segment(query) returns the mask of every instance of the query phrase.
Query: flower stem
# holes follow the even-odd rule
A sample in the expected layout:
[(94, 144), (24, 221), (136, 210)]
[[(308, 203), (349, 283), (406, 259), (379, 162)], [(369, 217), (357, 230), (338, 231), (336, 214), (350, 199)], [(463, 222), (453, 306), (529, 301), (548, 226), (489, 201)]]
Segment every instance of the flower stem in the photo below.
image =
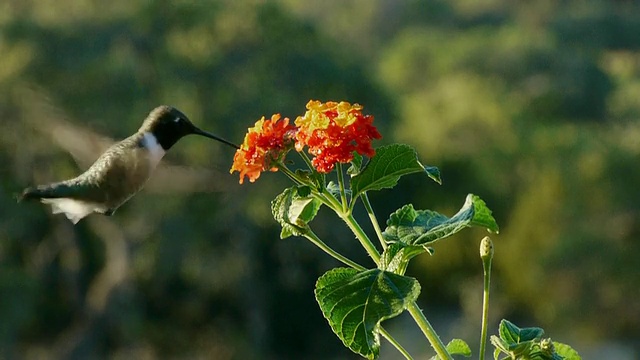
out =
[(479, 354), (479, 359), (482, 360), (485, 358), (486, 346), (488, 314), (489, 291), (490, 277), (490, 271), (485, 268), (484, 275), (483, 305), (482, 316), (481, 334), (481, 338)]
[(317, 192), (319, 191), (312, 190), (312, 193), (327, 206), (332, 209), (332, 210), (338, 214), (342, 213), (342, 207), (339, 201), (329, 192), (325, 189), (323, 189), (322, 192)]
[(372, 224), (383, 249), (386, 249), (387, 245), (384, 240), (382, 232), (374, 212), (366, 192), (361, 193), (361, 198), (366, 210)]
[(480, 247), (480, 255), (482, 260), (484, 273), (483, 300), (482, 320), (479, 359), (484, 360), (485, 357), (488, 319), (490, 285), (490, 280), (491, 266), (493, 254), (493, 245), (491, 240), (488, 236), (482, 239)]
[(340, 195), (342, 204), (342, 211), (347, 214), (348, 208), (348, 207), (345, 189), (345, 184), (342, 164), (341, 163), (337, 163), (337, 167), (336, 168), (339, 187), (340, 191)]
[(446, 349), (446, 348), (433, 328), (424, 315), (415, 302), (409, 304), (408, 310), (411, 315), (416, 323), (420, 328), (430, 343), (432, 347), (436, 352), (440, 359), (447, 360), (453, 360), (453, 359)]
[(406, 358), (404, 359), (413, 360), (413, 358), (406, 349), (404, 349), (400, 343), (395, 340), (390, 333), (388, 333), (381, 325), (379, 329), (382, 335)]
[(277, 166), (279, 170), (280, 170), (297, 185), (303, 185), (304, 183), (301, 179), (284, 164), (282, 163), (278, 163)]
[(343, 220), (356, 236), (369, 255), (374, 261), (377, 266), (379, 264), (380, 254), (364, 231), (353, 217), (351, 213), (343, 211), (341, 204), (334, 196), (325, 189), (321, 192), (312, 192), (317, 198), (330, 208)]
[(380, 259), (380, 254), (364, 231), (350, 213), (339, 213), (339, 215), (356, 236), (369, 255), (374, 261), (376, 265), (379, 265)]
[(315, 171), (315, 170), (311, 161), (307, 154), (301, 151), (297, 153), (302, 157), (302, 158), (308, 167), (311, 171)]
[(309, 230), (309, 232), (305, 233), (304, 236), (306, 238), (326, 253), (344, 264), (352, 268), (362, 271), (366, 270), (366, 268), (358, 264), (342, 255), (334, 250), (321, 240), (313, 231)]

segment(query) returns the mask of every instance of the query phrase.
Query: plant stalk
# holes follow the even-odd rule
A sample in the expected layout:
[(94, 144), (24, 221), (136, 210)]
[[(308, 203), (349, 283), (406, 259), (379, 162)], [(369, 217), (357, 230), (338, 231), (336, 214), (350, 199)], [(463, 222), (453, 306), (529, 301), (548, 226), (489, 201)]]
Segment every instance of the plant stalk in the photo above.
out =
[(448, 352), (445, 346), (433, 328), (415, 302), (413, 302), (409, 305), (408, 310), (411, 315), (424, 334), (439, 357), (444, 360), (453, 360), (452, 356)]
[(349, 209), (348, 206), (345, 189), (345, 184), (342, 164), (338, 163), (336, 168), (341, 200), (342, 204), (342, 212), (347, 213)]
[(339, 215), (356, 236), (369, 255), (373, 260), (377, 266), (380, 262), (380, 254), (364, 231), (353, 217), (351, 214), (343, 213), (339, 213)]
[(309, 230), (309, 232), (305, 233), (304, 236), (306, 238), (326, 253), (344, 264), (352, 268), (362, 271), (366, 270), (366, 268), (347, 258), (334, 250), (321, 240), (313, 231)]
[(311, 171), (315, 171), (315, 169), (310, 159), (305, 152), (299, 152), (298, 153)]
[(277, 166), (279, 170), (280, 170), (297, 185), (302, 185), (305, 183), (301, 179), (284, 164), (282, 163), (278, 163)]
[(319, 200), (323, 202), (323, 204), (327, 206), (331, 209), (338, 214), (342, 214), (342, 206), (338, 200), (329, 192), (325, 188), (320, 192), (312, 189), (312, 192)]
[(484, 360), (485, 358), (486, 347), (487, 331), (488, 322), (489, 296), (490, 274), (490, 263), (488, 271), (485, 267), (484, 276), (483, 303), (481, 333), (479, 356), (479, 360)]
[(383, 249), (386, 249), (387, 245), (384, 240), (382, 232), (376, 217), (373, 209), (369, 200), (366, 192), (363, 192), (361, 196), (362, 201), (364, 205), (368, 215)]
[(382, 335), (405, 357), (405, 359), (409, 360), (413, 360), (413, 358), (406, 349), (404, 349), (400, 343), (395, 340), (390, 333), (388, 333), (381, 325), (379, 329)]

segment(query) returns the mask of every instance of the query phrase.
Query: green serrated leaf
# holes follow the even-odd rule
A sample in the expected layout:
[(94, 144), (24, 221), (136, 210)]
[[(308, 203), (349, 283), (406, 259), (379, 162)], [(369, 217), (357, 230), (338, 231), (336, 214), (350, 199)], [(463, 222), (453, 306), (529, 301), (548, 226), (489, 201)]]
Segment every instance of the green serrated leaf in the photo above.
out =
[(556, 353), (564, 358), (564, 360), (581, 360), (581, 357), (576, 350), (575, 350), (570, 346), (566, 344), (557, 342), (553, 342), (555, 349)]
[(340, 198), (340, 189), (339, 185), (335, 182), (334, 181), (330, 181), (327, 185), (326, 189), (334, 196), (337, 198)]
[(439, 168), (438, 168), (434, 166), (426, 166), (425, 169), (424, 169), (428, 176), (437, 183), (441, 185), (442, 185), (441, 174)]
[(348, 174), (353, 177), (354, 176), (358, 174), (362, 169), (363, 157), (359, 154), (357, 152), (353, 152), (353, 160), (351, 161), (351, 165), (347, 170), (347, 174)]
[(311, 197), (301, 197), (298, 193), (298, 188), (292, 187), (286, 189), (273, 200), (271, 204), (272, 213), (276, 221), (282, 226), (282, 230), (280, 234), (281, 240), (293, 235), (298, 236), (305, 234), (309, 229), (308, 224), (316, 215), (321, 205), (320, 201)]
[(499, 329), (499, 333), (501, 338), (505, 341), (510, 344), (514, 344), (534, 340), (539, 340), (544, 334), (544, 330), (538, 327), (521, 328), (517, 326), (511, 322), (505, 319), (503, 319), (500, 324)]
[(289, 225), (285, 226), (282, 226), (280, 234), (280, 239), (285, 239), (289, 237), (294, 235), (294, 233), (292, 231), (291, 226), (287, 226)]
[(513, 344), (510, 344), (508, 348), (509, 352), (514, 354), (518, 356), (528, 354), (530, 354), (532, 349), (535, 342), (531, 340), (527, 341), (526, 341)]
[(501, 339), (508, 345), (515, 344), (519, 342), (520, 328), (516, 326), (516, 325), (505, 319), (500, 322), (499, 329), (499, 334)]
[(316, 216), (321, 205), (320, 201), (314, 198), (309, 197), (301, 198), (296, 198), (294, 197), (291, 202), (289, 209), (288, 218), (290, 224), (294, 224), (299, 227), (305, 228), (308, 224)]
[(544, 334), (544, 330), (538, 327), (520, 328), (504, 318), (500, 323), (499, 330), (500, 338), (492, 336), (491, 341), (497, 349), (494, 353), (494, 357), (497, 358), (499, 352), (503, 352), (514, 358), (519, 358), (547, 360), (560, 360), (564, 359), (577, 360), (582, 360), (577, 352), (568, 345), (556, 342), (552, 342), (550, 338), (542, 339)]
[(528, 328), (522, 328), (520, 329), (519, 340), (521, 342), (533, 340), (538, 340), (544, 335), (544, 331), (542, 328), (536, 327), (530, 327)]
[(410, 259), (422, 253), (430, 251), (429, 249), (422, 246), (413, 246), (401, 242), (397, 242), (389, 245), (384, 251), (381, 257), (380, 264), (380, 269), (402, 275), (404, 275), (405, 271)]
[[(340, 198), (341, 194), (340, 188), (338, 183), (331, 181), (327, 184), (327, 185), (326, 189), (334, 196), (337, 198)], [(348, 197), (351, 193), (351, 190), (345, 189), (345, 193)]]
[(300, 234), (303, 229), (299, 229), (293, 225), (288, 223), (288, 211), (292, 200), (293, 188), (286, 189), (280, 194), (271, 202), (271, 206), (272, 214), (277, 222), (281, 225), (282, 229), (280, 236), (282, 240), (290, 236)]
[(425, 167), (418, 161), (416, 151), (410, 146), (403, 144), (390, 144), (392, 145), (383, 146), (376, 149), (376, 154), (359, 174), (353, 177), (351, 181), (351, 189), (354, 197), (359, 196), (362, 192), (394, 187), (397, 183), (400, 177), (407, 174), (426, 171)]
[(502, 351), (500, 349), (496, 348), (495, 350), (494, 348), (493, 357), (494, 355), (494, 360), (498, 360), (500, 355)]
[(507, 352), (510, 344), (508, 343), (500, 337), (493, 335), (490, 337), (490, 341), (498, 351)]
[(464, 341), (460, 339), (453, 339), (447, 344), (446, 348), (448, 352), (452, 355), (461, 355), (466, 357), (470, 357), (471, 355), (471, 350), (468, 344)]
[(411, 204), (404, 206), (392, 214), (387, 222), (387, 227), (383, 233), (385, 240), (390, 243), (399, 242), (417, 246), (425, 245), (452, 235), (467, 227), (474, 226), (484, 227), (491, 231), (498, 232), (498, 227), (485, 203), (477, 195), (469, 194), (462, 208), (453, 217), (449, 218), (434, 211), (428, 210), (415, 210)]
[[(451, 355), (460, 355), (466, 357), (471, 357), (471, 350), (467, 343), (463, 340), (459, 339), (452, 339), (446, 346), (447, 352)], [(438, 355), (436, 355), (432, 357), (431, 356), (430, 360), (439, 360), (442, 358)]]
[(380, 346), (379, 335), (379, 325), (381, 321), (399, 315), (411, 302), (415, 301), (420, 291), (420, 286), (417, 280), (410, 277), (403, 276), (377, 269), (362, 271), (349, 268), (337, 268), (327, 272), (317, 280), (315, 291), (316, 299), (325, 317), (328, 321), (332, 329), (349, 349), (369, 359), (377, 358)]
[(486, 228), (489, 231), (495, 233), (499, 233), (499, 228), (496, 222), (494, 217), (492, 216), (492, 212), (487, 206), (485, 202), (477, 195), (469, 194), (466, 199), (465, 204), (466, 206), (469, 202), (472, 204), (474, 212), (472, 220), (472, 225)]

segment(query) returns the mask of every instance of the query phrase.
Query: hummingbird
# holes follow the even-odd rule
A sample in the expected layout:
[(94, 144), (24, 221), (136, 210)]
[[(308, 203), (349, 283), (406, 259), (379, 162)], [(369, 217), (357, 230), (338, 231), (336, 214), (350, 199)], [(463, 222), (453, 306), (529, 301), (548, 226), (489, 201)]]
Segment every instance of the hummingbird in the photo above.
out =
[(237, 145), (213, 134), (202, 130), (195, 126), (186, 115), (174, 107), (163, 105), (152, 110), (136, 133), (108, 148), (85, 172), (74, 178), (50, 184), (26, 188), (19, 197), (18, 201), (36, 199), (43, 203), (51, 205), (53, 214), (63, 213), (74, 224), (93, 212), (111, 216), (122, 205), (141, 190), (164, 155), (182, 137), (192, 134), (204, 136), (238, 149)]

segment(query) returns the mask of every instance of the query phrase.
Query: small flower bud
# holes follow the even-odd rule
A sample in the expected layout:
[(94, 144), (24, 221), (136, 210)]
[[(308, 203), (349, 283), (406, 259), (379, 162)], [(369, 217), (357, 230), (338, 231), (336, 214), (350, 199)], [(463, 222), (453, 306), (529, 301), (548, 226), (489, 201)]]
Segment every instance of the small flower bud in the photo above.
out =
[(480, 256), (482, 260), (488, 260), (492, 259), (494, 252), (492, 241), (489, 236), (485, 236), (482, 240), (480, 246)]
[(552, 356), (555, 352), (555, 348), (551, 338), (541, 339), (540, 346), (541, 350), (544, 354), (548, 356)]

